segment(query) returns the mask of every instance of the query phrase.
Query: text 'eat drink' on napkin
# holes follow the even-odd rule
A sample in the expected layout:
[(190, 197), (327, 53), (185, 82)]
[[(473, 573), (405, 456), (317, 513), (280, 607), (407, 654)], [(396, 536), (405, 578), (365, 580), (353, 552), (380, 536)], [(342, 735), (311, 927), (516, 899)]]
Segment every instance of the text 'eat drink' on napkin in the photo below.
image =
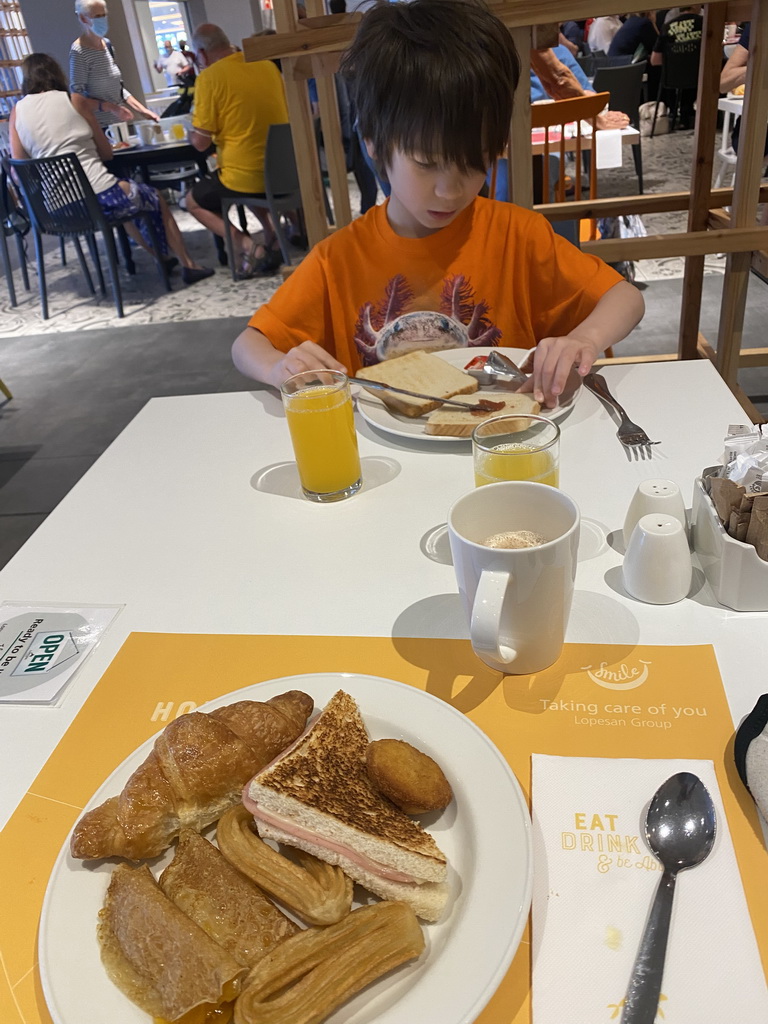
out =
[(712, 762), (700, 760), (654, 760), (565, 757), (532, 754), (532, 792), (535, 872), (533, 900), (533, 1024), (595, 1024), (620, 1020), (624, 999), (648, 913), (663, 869), (645, 843), (644, 826), (648, 805), (659, 785), (677, 772), (686, 771), (699, 775), (712, 796), (717, 814), (717, 833), (712, 853), (700, 866), (678, 873), (662, 989), (657, 1020), (669, 1024), (757, 1024), (768, 1019), (768, 991)]

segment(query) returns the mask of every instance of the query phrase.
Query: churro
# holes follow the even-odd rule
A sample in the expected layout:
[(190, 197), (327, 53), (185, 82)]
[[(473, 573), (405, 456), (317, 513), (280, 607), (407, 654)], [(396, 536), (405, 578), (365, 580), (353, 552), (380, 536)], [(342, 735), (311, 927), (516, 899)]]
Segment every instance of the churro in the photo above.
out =
[(216, 837), (219, 849), (230, 863), (264, 890), (293, 911), (308, 924), (326, 926), (340, 921), (351, 910), (353, 883), (340, 868), (327, 864), (302, 851), (294, 851), (299, 865), (278, 853), (254, 833), (250, 826), (253, 820), (251, 815), (242, 805), (231, 809), (219, 820)]
[(235, 1024), (319, 1024), (340, 1005), (371, 982), (398, 966), (419, 956), (425, 947), (424, 938), (413, 911), (407, 904), (387, 901), (356, 909), (340, 922), (325, 929), (309, 929), (290, 938), (272, 951), (253, 968), (245, 980), (242, 993), (235, 1005)]

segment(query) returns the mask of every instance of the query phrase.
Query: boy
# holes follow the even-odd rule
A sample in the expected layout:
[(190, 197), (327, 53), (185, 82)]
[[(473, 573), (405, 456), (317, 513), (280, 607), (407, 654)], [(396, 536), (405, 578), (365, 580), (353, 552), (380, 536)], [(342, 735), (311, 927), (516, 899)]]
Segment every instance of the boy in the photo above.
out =
[(539, 401), (554, 407), (573, 364), (585, 375), (600, 352), (625, 337), (641, 318), (645, 307), (639, 292), (599, 259), (586, 255), (555, 234), (542, 216), (516, 206), (477, 197), (489, 166), (506, 148), (519, 63), (508, 29), (476, 0), (414, 0), (410, 3), (379, 3), (367, 12), (340, 69), (350, 83), (366, 148), (391, 186), (390, 200), (317, 245), (233, 343), (233, 362), (242, 373), (277, 387), (289, 376), (306, 369), (337, 368), (354, 375), (358, 368), (417, 347), (445, 348), (494, 345), (536, 349), (532, 379), (527, 386)]

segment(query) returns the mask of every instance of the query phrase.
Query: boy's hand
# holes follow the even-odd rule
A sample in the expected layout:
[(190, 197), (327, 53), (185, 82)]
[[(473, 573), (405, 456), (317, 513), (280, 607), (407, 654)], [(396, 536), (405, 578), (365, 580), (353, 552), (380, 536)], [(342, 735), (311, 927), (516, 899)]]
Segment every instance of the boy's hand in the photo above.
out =
[(535, 350), (533, 360), (533, 372), (531, 377), (521, 390), (532, 392), (536, 401), (551, 408), (556, 407), (560, 396), (564, 393), (567, 377), (575, 365), (580, 376), (585, 376), (590, 370), (598, 352), (595, 342), (585, 337), (577, 337), (570, 335), (563, 337), (549, 337), (541, 340)]
[(307, 340), (292, 349), (270, 367), (268, 383), (279, 389), (284, 381), (292, 375), (309, 370), (329, 369), (347, 373), (347, 368), (332, 356), (322, 347), (311, 341)]

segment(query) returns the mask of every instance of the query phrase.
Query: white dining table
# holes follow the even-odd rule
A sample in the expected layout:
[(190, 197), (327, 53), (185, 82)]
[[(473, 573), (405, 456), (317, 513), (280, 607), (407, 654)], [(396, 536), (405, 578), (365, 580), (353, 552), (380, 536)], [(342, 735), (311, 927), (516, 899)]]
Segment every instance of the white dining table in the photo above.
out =
[[(272, 634), (468, 638), (447, 548), (443, 528), (451, 503), (474, 486), (469, 443), (407, 440), (387, 435), (357, 417), (364, 486), (358, 496), (332, 505), (317, 505), (302, 498), (279, 396), (269, 389), (250, 392), (151, 399), (0, 573), (0, 601), (123, 606), (121, 611), (70, 684), (59, 706), (3, 705), (0, 711), (0, 825), (5, 823), (130, 632)], [(658, 444), (649, 460), (632, 459), (616, 439), (616, 425), (598, 398), (583, 389), (561, 427), (561, 487), (577, 501), (583, 517), (575, 597), (566, 639), (571, 642), (674, 645), (713, 644), (735, 722), (750, 711), (764, 686), (762, 667), (768, 662), (768, 613), (739, 613), (720, 606), (699, 571), (689, 597), (672, 606), (645, 605), (625, 594), (621, 582), (621, 529), (630, 500), (641, 480), (664, 477), (678, 483), (689, 508), (696, 476), (720, 459), (727, 425), (749, 421), (709, 361), (612, 365), (603, 370), (615, 395)]]

